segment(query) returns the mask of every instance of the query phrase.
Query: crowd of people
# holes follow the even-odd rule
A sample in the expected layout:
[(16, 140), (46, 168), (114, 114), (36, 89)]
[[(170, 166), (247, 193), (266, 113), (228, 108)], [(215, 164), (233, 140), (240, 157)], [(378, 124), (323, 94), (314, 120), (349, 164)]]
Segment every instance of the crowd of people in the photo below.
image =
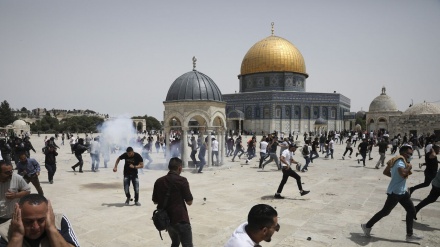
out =
[[(220, 166), (219, 154), (220, 148), (225, 148), (226, 157), (231, 157), (232, 162), (245, 156), (245, 164), (255, 161), (263, 171), (267, 165), (273, 164), (282, 174), (281, 181), (274, 195), (274, 199), (285, 199), (281, 194), (289, 177), (295, 178), (300, 196), (306, 196), (311, 191), (303, 189), (300, 172), (308, 172), (310, 164), (318, 159), (322, 162), (335, 158), (335, 145), (346, 145), (341, 160), (352, 159), (354, 148), (356, 157), (352, 160), (365, 167), (373, 158), (371, 154), (374, 147), (378, 147), (379, 159), (372, 162), (375, 168), (385, 167), (384, 174), (391, 177), (387, 192), (387, 198), (383, 208), (361, 227), (365, 235), (369, 236), (374, 225), (390, 213), (398, 202), (406, 209), (407, 241), (416, 241), (422, 238), (413, 232), (413, 220), (417, 220), (417, 214), (421, 209), (437, 200), (440, 195), (440, 175), (437, 158), (440, 148), (436, 143), (437, 139), (435, 135), (397, 135), (391, 138), (385, 133), (365, 132), (343, 132), (316, 133), (304, 133), (303, 140), (298, 140), (298, 135), (290, 134), (286, 137), (276, 132), (268, 135), (264, 135), (258, 140), (256, 135), (246, 138), (239, 136), (225, 136), (224, 147), (220, 147), (215, 136), (197, 136), (192, 133), (186, 142), (190, 151), (189, 156), (196, 168), (197, 173), (201, 173), (206, 163), (206, 152), (210, 144), (213, 166)], [(49, 200), (45, 198), (39, 179), (41, 169), (39, 162), (31, 157), (31, 151), (36, 152), (28, 136), (0, 139), (1, 160), (0, 165), (0, 208), (4, 204), (0, 217), (0, 246), (5, 246), (9, 243), (60, 243), (52, 246), (80, 246), (66, 216), (54, 214)], [(183, 169), (180, 134), (170, 135), (170, 156), (167, 175), (160, 178), (155, 181), (152, 200), (158, 208), (163, 207), (165, 200), (171, 224), (167, 230), (172, 241), (172, 246), (193, 246), (191, 227), (186, 206), (191, 205), (193, 200), (188, 180), (180, 175)], [(165, 136), (157, 135), (156, 140), (151, 136), (128, 141), (125, 149), (116, 159), (113, 171), (117, 173), (119, 161), (124, 160), (123, 183), (127, 206), (133, 200), (130, 190), (130, 182), (133, 186), (135, 206), (140, 206), (138, 171), (148, 167), (153, 161), (150, 155), (155, 147), (157, 153), (163, 152), (166, 158)], [(277, 211), (268, 205), (261, 204), (253, 206), (248, 215), (248, 221), (240, 225), (234, 232), (225, 246), (256, 246), (262, 241), (270, 241), (273, 234), (280, 229), (277, 219)], [(71, 167), (73, 171), (83, 172), (84, 161), (82, 155), (87, 151), (90, 155), (92, 172), (99, 172), (101, 155), (107, 168), (111, 153), (123, 148), (107, 142), (103, 137), (86, 134), (84, 138), (67, 133), (72, 152), (79, 161)], [(56, 169), (57, 146), (55, 137), (46, 138), (43, 150), (45, 157), (44, 163), (48, 173), (48, 180), (52, 185)], [(425, 167), (425, 182), (407, 189), (406, 182), (412, 171), (412, 163), (416, 150), (419, 160), (424, 156), (424, 162), (419, 162), (419, 168)], [(427, 197), (414, 207), (411, 196), (416, 190), (432, 185), (432, 189)], [(39, 222), (25, 221), (26, 217), (34, 219), (37, 214), (45, 221)], [(385, 153), (395, 154), (398, 150), (398, 154), (386, 163)], [(29, 182), (33, 184), (39, 194), (30, 194)], [(132, 146), (141, 147), (141, 153), (135, 152)], [(17, 174), (13, 172), (12, 161), (16, 163)], [(32, 225), (36, 230), (27, 228), (26, 224)], [(52, 232), (53, 227), (58, 228), (57, 234)], [(61, 147), (64, 143), (64, 132), (63, 132)], [(148, 164), (144, 166), (144, 160), (148, 160)], [(257, 159), (257, 146), (260, 154)]]

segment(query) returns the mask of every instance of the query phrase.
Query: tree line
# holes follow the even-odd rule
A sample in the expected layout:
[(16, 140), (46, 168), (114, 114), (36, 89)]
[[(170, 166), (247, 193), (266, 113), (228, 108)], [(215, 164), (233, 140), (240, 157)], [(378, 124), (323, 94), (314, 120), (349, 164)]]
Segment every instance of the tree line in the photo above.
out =
[[(31, 132), (37, 132), (54, 133), (67, 132), (80, 133), (97, 132), (100, 125), (104, 122), (103, 118), (96, 116), (75, 116), (63, 119), (61, 121), (56, 118), (51, 116), (49, 112), (46, 112), (46, 115), (32, 123), (30, 125)], [(4, 127), (12, 123), (19, 118), (14, 116), (13, 111), (8, 102), (5, 100), (0, 103), (0, 127)], [(162, 125), (156, 118), (149, 116), (145, 115), (143, 116), (132, 117), (135, 118), (142, 118), (146, 120), (146, 129), (149, 130), (162, 130)], [(28, 110), (23, 107), (22, 110)], [(138, 126), (135, 127), (138, 129)]]

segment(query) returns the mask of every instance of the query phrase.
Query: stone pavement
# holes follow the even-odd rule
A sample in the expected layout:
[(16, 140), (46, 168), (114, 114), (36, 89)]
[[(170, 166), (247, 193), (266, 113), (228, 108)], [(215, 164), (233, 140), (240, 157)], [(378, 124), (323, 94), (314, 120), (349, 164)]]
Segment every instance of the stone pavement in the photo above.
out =
[[(290, 178), (284, 188), (282, 195), (287, 197), (283, 200), (277, 200), (273, 198), (282, 176), (273, 163), (266, 166), (264, 170), (259, 169), (256, 157), (247, 164), (244, 158), (233, 163), (230, 158), (225, 158), (225, 164), (220, 167), (205, 167), (203, 174), (194, 173), (193, 169), (186, 169), (181, 175), (188, 179), (194, 198), (193, 205), (188, 207), (193, 231), (194, 246), (223, 246), (235, 228), (245, 221), (249, 210), (253, 205), (261, 203), (272, 205), (278, 211), (281, 228), (279, 232), (275, 233), (270, 243), (262, 242), (262, 246), (412, 246), (440, 246), (440, 203), (436, 202), (425, 207), (418, 215), (419, 220), (414, 222), (414, 232), (425, 237), (420, 243), (406, 243), (405, 238), (405, 210), (399, 205), (373, 227), (371, 238), (364, 237), (360, 225), (364, 223), (383, 207), (386, 197), (385, 192), (390, 179), (382, 175), (382, 168), (378, 170), (373, 168), (379, 157), (376, 147), (373, 151), (374, 160), (368, 161), (365, 169), (355, 161), (355, 151), (350, 159), (341, 160), (345, 145), (336, 145), (334, 159), (317, 158), (307, 172), (301, 174), (304, 190), (311, 190), (310, 194), (300, 197), (294, 178)], [(162, 153), (152, 155), (155, 170), (144, 170), (139, 174), (141, 206), (124, 206), (125, 198), (122, 181), (122, 173), (123, 161), (121, 161), (118, 172), (114, 173), (112, 169), (117, 156), (112, 154), (109, 168), (102, 168), (96, 173), (90, 171), (90, 158), (88, 153), (83, 154), (85, 162), (84, 173), (73, 172), (70, 167), (76, 163), (76, 158), (70, 152), (68, 141), (59, 151), (58, 166), (53, 185), (48, 183), (46, 169), (42, 168), (40, 178), (45, 195), (52, 201), (55, 212), (64, 212), (69, 218), (82, 246), (90, 247), (147, 246), (171, 246), (168, 234), (164, 232), (164, 240), (162, 241), (152, 222), (151, 217), (155, 207), (151, 200), (154, 181), (167, 173)], [(31, 135), (31, 140), (38, 153), (32, 155), (44, 167), (44, 157), (41, 151), (44, 136)], [(418, 167), (419, 160), (416, 156), (414, 160), (414, 173), (407, 182), (409, 187), (424, 181), (423, 172)], [(415, 205), (429, 194), (431, 187), (417, 190), (413, 195), (413, 201)], [(298, 149), (296, 156), (298, 161), (305, 163)], [(387, 160), (392, 156), (387, 153)]]

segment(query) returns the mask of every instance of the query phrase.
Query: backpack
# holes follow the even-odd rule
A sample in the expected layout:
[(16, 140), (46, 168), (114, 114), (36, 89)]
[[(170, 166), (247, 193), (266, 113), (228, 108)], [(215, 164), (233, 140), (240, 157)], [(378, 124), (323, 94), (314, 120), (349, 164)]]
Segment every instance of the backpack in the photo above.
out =
[(156, 228), (159, 232), (161, 239), (162, 241), (163, 239), (161, 235), (161, 231), (166, 230), (170, 225), (170, 219), (165, 209), (156, 209), (153, 213), (152, 219), (154, 224)]
[(302, 149), (302, 155), (305, 156), (309, 155), (309, 150), (308, 145), (304, 145), (304, 147)]

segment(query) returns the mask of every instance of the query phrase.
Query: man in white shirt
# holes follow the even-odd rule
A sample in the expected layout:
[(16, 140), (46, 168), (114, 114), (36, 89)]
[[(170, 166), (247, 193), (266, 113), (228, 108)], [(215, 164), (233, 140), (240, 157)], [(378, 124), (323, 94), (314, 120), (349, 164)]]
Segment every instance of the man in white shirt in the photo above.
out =
[(91, 164), (91, 168), (93, 172), (94, 172), (98, 171), (99, 167), (100, 157), (100, 149), (101, 149), (98, 136), (97, 138), (96, 136), (91, 142), (89, 147), (90, 147)]
[(76, 140), (73, 135), (73, 134), (70, 136), (69, 143), (71, 147), (72, 155), (74, 152), (73, 148), (76, 141)]
[[(212, 138), (212, 160), (213, 164), (218, 165), (220, 164), (219, 157), (219, 144), (217, 140), (213, 137)], [(214, 155), (216, 158), (216, 162), (214, 162)]]
[(325, 157), (325, 158), (329, 158), (327, 157), (330, 156), (332, 160), (333, 158), (334, 147), (334, 143), (335, 143), (333, 138), (331, 138), (328, 144), (328, 151), (326, 156)]
[(283, 176), (279, 186), (277, 192), (274, 197), (274, 198), (279, 199), (284, 199), (284, 197), (280, 195), (283, 189), (283, 188), (289, 177), (290, 176), (296, 179), (298, 188), (300, 191), (301, 196), (303, 196), (309, 193), (311, 191), (307, 191), (303, 190), (301, 182), (301, 178), (296, 172), (291, 169), (291, 165), (292, 163), (298, 165), (299, 165), (299, 162), (295, 161), (293, 158), (294, 152), (295, 152), (297, 148), (296, 144), (290, 144), (288, 149), (284, 150), (284, 151), (281, 156), (281, 163)]
[(274, 208), (268, 205), (264, 204), (259, 204), (252, 207), (248, 215), (248, 221), (242, 224), (235, 230), (230, 238), (224, 247), (250, 247), (261, 246), (258, 244), (262, 241), (270, 242), (271, 238), (274, 233), (279, 231), (280, 227), (278, 223), (278, 219), (277, 212)]
[(260, 143), (260, 155), (259, 168), (262, 168), (262, 164), (264, 160), (267, 156), (266, 157), (267, 151), (267, 149), (269, 138), (263, 136), (263, 138), (261, 142)]

